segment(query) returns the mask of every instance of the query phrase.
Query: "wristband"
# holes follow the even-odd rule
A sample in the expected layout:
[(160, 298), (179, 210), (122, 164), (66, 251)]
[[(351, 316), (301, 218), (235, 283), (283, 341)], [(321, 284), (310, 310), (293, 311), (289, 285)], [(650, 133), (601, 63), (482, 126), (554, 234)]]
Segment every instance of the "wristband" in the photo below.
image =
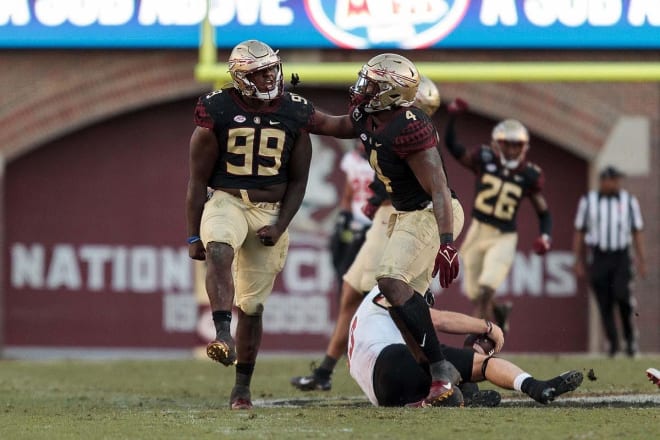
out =
[(444, 234), (440, 234), (440, 243), (443, 244), (450, 244), (454, 241), (453, 238), (453, 233), (442, 233)]
[(484, 320), (487, 326), (487, 330), (486, 334), (490, 335), (492, 331), (493, 327), (493, 323), (488, 320)]
[(200, 236), (194, 235), (187, 238), (187, 243), (190, 244), (197, 243), (195, 242), (201, 241), (201, 238), (199, 237)]

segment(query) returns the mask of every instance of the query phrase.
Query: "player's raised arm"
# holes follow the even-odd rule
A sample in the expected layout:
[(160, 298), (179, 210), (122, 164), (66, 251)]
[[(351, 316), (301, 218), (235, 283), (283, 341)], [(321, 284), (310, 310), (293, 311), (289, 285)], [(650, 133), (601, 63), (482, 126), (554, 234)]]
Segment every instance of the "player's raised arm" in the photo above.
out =
[(543, 255), (549, 251), (551, 246), (552, 226), (552, 218), (545, 198), (540, 191), (530, 195), (530, 200), (538, 216), (539, 222), (540, 235), (535, 241), (533, 245), (533, 249), (536, 254)]
[(200, 224), (203, 208), (207, 198), (207, 185), (218, 156), (218, 146), (217, 139), (212, 130), (197, 125), (193, 132), (190, 142), (189, 179), (186, 198), (186, 214), (189, 243), (189, 256), (194, 259), (205, 260), (205, 252), (203, 244), (199, 237)]
[(286, 191), (282, 200), (278, 218), (276, 224), (265, 226), (259, 230), (258, 234), (264, 245), (270, 246), (274, 245), (287, 228), (290, 222), (300, 207), (305, 194), (308, 178), (312, 152), (311, 141), (308, 133), (302, 130), (294, 145), (289, 162), (288, 173), (288, 181)]
[(466, 147), (459, 142), (457, 138), (456, 129), (455, 125), (457, 116), (467, 110), (468, 106), (467, 102), (459, 98), (457, 98), (449, 104), (448, 107), (449, 116), (444, 138), (445, 145), (452, 156), (462, 165), (472, 170), (474, 167), (473, 156), (467, 152)]
[(356, 137), (352, 123), (348, 114), (335, 116), (324, 113), (316, 110), (313, 117), (313, 120), (309, 128), (310, 133), (320, 135), (332, 136), (337, 138), (346, 139), (351, 139)]

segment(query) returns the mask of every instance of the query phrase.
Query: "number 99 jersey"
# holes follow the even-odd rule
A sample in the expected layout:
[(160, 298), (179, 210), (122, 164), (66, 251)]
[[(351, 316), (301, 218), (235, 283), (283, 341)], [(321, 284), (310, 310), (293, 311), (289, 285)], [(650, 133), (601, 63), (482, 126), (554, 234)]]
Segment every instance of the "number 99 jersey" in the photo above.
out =
[(218, 142), (219, 154), (208, 184), (212, 188), (220, 187), (245, 189), (266, 187), (286, 182), (288, 178), (288, 164), (291, 152), (301, 131), (309, 128), (315, 111), (313, 105), (301, 96), (287, 92), (279, 99), (273, 102), (271, 106), (257, 110), (248, 107), (242, 100), (234, 88), (212, 92), (199, 98), (194, 112), (194, 121), (197, 126), (213, 130)]
[(491, 147), (483, 146), (474, 152), (472, 157), (473, 171), (477, 174), (476, 193), (472, 216), (480, 221), (491, 225), (503, 232), (516, 232), (516, 217), (522, 198), (534, 195), (542, 190), (544, 179), (542, 171), (538, 166), (528, 161), (523, 161), (516, 169), (510, 169), (504, 166)]

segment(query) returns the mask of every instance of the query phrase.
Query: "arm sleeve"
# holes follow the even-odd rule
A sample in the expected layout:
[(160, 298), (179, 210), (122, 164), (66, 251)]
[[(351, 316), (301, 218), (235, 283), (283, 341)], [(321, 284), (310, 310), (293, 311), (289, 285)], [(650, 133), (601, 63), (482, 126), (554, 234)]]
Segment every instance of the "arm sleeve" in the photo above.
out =
[(463, 145), (459, 143), (456, 136), (455, 123), (456, 118), (453, 114), (452, 116), (450, 116), (446, 127), (445, 134), (444, 138), (445, 144), (451, 155), (455, 158), (460, 160), (466, 153), (466, 149)]
[(540, 233), (544, 235), (551, 236), (552, 234), (552, 218), (550, 212), (547, 210), (538, 213)]

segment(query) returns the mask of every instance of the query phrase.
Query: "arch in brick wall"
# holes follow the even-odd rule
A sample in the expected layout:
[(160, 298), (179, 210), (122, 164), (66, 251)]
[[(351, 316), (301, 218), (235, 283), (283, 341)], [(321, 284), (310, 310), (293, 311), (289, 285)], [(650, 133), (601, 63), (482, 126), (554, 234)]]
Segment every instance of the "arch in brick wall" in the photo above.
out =
[[(193, 76), (193, 67), (197, 61), (195, 52), (178, 52), (157, 51), (145, 53), (130, 52), (117, 55), (96, 52), (81, 58), (79, 54), (63, 52), (54, 57), (42, 53), (38, 62), (63, 79), (55, 85), (29, 82), (24, 86), (32, 92), (26, 95), (21, 87), (21, 72), (5, 72), (15, 84), (0, 87), (5, 97), (24, 93), (19, 105), (12, 106), (9, 112), (0, 112), (0, 144), (7, 160), (19, 156), (54, 138), (101, 120), (129, 111), (188, 96), (193, 96), (207, 90), (210, 86), (197, 83)], [(512, 117), (522, 120), (532, 132), (587, 159), (593, 159), (619, 115), (611, 106), (574, 84), (558, 83), (449, 83), (439, 85), (445, 101), (459, 95), (469, 101), (472, 111), (497, 119)], [(25, 69), (35, 69), (35, 60), (29, 62), (22, 60)]]

